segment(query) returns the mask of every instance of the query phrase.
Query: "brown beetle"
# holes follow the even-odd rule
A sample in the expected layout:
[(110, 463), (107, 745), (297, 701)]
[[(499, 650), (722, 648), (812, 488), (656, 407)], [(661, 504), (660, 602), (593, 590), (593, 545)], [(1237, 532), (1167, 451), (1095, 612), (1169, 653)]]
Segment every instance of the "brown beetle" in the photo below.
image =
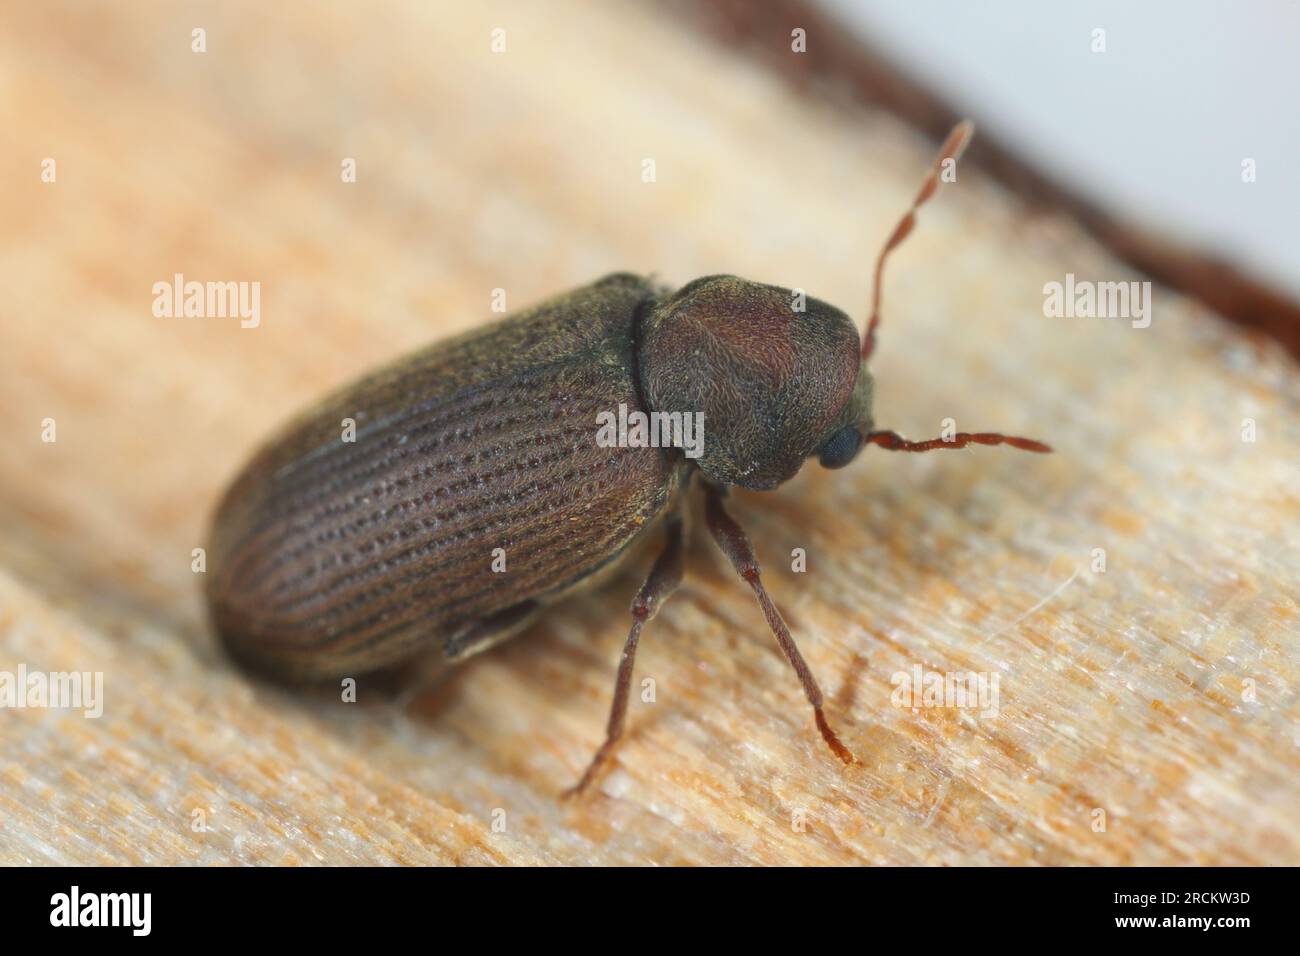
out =
[[(633, 274), (616, 274), (475, 332), (440, 343), (365, 377), (291, 422), (254, 456), (223, 497), (212, 530), (207, 595), (219, 631), (235, 658), (281, 679), (317, 679), (355, 675), (391, 665), (433, 646), (444, 663), (454, 663), (517, 632), (544, 607), (609, 571), (651, 527), (663, 525), (666, 542), (632, 605), (632, 626), (621, 658), (606, 738), (575, 790), (587, 786), (622, 733), (637, 643), (643, 626), (682, 579), (683, 564), (682, 502), (693, 474), (701, 476), (708, 530), (751, 589), (812, 705), (817, 726), (833, 752), (848, 763), (853, 759), (824, 719), (822, 693), (764, 587), (749, 540), (722, 504), (728, 486), (768, 490), (791, 478), (811, 455), (829, 469), (847, 465), (867, 443), (907, 452), (1001, 443), (1032, 451), (1050, 450), (1040, 442), (993, 433), (960, 433), (948, 440), (912, 442), (872, 426), (872, 380), (865, 366), (874, 346), (883, 264), (914, 225), (916, 210), (937, 190), (945, 160), (957, 158), (973, 131), (965, 122), (950, 134), (911, 208), (886, 243), (876, 263), (872, 314), (861, 342), (848, 315), (811, 297), (797, 310), (792, 291), (728, 276), (701, 277), (673, 293)], [(595, 441), (597, 415), (622, 405), (634, 411), (703, 411), (707, 438), (697, 459), (671, 448), (603, 447)], [(343, 421), (355, 421), (355, 441), (340, 440)], [(494, 548), (505, 567), (492, 569)]]

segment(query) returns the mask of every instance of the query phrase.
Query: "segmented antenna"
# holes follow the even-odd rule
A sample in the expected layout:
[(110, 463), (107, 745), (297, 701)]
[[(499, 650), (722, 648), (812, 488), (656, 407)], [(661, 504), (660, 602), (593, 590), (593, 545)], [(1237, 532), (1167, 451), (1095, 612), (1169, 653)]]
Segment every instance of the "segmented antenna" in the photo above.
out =
[(950, 132), (910, 208), (898, 224), (880, 252), (875, 268), (871, 315), (863, 336), (862, 357), (864, 361), (870, 358), (875, 346), (875, 337), (880, 318), (880, 304), (883, 267), (890, 253), (906, 239), (915, 225), (917, 210), (935, 194), (940, 184), (945, 160), (949, 159), (958, 160), (974, 133), (974, 123), (965, 119)]

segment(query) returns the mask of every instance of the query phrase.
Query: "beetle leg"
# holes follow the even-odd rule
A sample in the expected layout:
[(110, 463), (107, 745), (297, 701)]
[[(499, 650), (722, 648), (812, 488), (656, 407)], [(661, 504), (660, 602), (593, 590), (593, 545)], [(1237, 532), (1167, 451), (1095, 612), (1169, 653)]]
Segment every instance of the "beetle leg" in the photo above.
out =
[(448, 666), (504, 640), (531, 623), (542, 607), (536, 600), (526, 600), (496, 613), (485, 619), (467, 622), (454, 629), (442, 642), (442, 647), (419, 656), (398, 673), (402, 684), (391, 704), (399, 711), (404, 711), (448, 671)]
[(800, 680), (806, 695), (814, 710), (816, 724), (829, 747), (845, 764), (854, 762), (853, 755), (841, 742), (825, 719), (823, 695), (817, 682), (799, 651), (788, 628), (761, 581), (760, 570), (747, 535), (739, 525), (726, 511), (722, 502), (723, 490), (706, 483), (706, 522), (713, 538), (739, 574), (755, 592), (765, 617), (781, 648)]
[(579, 794), (588, 786), (607, 759), (624, 730), (635, 655), (643, 625), (654, 617), (660, 606), (681, 583), (684, 565), (684, 537), (681, 517), (674, 513), (666, 521), (666, 542), (631, 606), (632, 625), (623, 649), (616, 680), (614, 696), (607, 727), (606, 739), (597, 751), (579, 782), (565, 793), (567, 797)]
[(962, 448), (971, 443), (990, 445), (1006, 444), (1024, 450), (1039, 453), (1050, 453), (1053, 449), (1044, 443), (1031, 439), (988, 432), (974, 433), (958, 432), (949, 439), (938, 438), (924, 441), (908, 441), (893, 431), (884, 430), (869, 432), (863, 435), (863, 442), (875, 444), (890, 450), (920, 452), (941, 449), (955, 449)]

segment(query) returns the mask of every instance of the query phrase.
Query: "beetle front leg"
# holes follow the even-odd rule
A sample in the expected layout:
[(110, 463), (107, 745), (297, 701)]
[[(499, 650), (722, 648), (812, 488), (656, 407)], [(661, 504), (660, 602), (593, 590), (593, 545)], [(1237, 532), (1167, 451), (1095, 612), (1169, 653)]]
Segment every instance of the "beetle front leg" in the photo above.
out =
[(816, 724), (828, 746), (844, 763), (854, 763), (854, 757), (842, 743), (826, 721), (824, 714), (824, 699), (819, 685), (799, 651), (787, 626), (762, 584), (759, 567), (746, 533), (724, 508), (722, 501), (723, 491), (709, 483), (706, 487), (706, 521), (710, 532), (719, 547), (730, 560), (737, 572), (754, 590), (766, 619), (781, 648), (800, 680), (806, 695), (814, 710)]
[(564, 794), (569, 797), (579, 794), (588, 786), (607, 759), (624, 730), (635, 656), (641, 631), (645, 623), (652, 619), (661, 605), (679, 585), (683, 577), (684, 559), (684, 536), (681, 517), (675, 513), (666, 520), (666, 543), (631, 606), (633, 621), (624, 646), (616, 680), (615, 692), (607, 727), (606, 739), (596, 753), (579, 782)]

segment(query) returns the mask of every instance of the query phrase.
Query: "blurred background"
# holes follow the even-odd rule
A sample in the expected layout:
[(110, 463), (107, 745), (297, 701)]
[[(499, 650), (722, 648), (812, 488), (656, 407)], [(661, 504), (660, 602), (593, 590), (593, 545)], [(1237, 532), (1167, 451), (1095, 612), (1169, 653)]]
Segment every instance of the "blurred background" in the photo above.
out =
[[(893, 59), (960, 112), (980, 114), (985, 132), (1074, 191), (1132, 224), (1151, 224), (1300, 297), (1300, 244), (1293, 236), (1300, 198), (1294, 167), (1300, 152), (1300, 122), (1294, 121), (1295, 58), (1300, 49), (1300, 6), (1285, 0), (1264, 0), (1246, 5), (1217, 0), (1134, 4), (1113, 0), (1047, 5), (1026, 0), (1003, 0), (990, 6), (955, 2), (890, 3), (885, 0), (822, 0), (822, 7), (861, 40)], [(1256, 179), (1243, 183), (1243, 161), (1254, 160)]]

